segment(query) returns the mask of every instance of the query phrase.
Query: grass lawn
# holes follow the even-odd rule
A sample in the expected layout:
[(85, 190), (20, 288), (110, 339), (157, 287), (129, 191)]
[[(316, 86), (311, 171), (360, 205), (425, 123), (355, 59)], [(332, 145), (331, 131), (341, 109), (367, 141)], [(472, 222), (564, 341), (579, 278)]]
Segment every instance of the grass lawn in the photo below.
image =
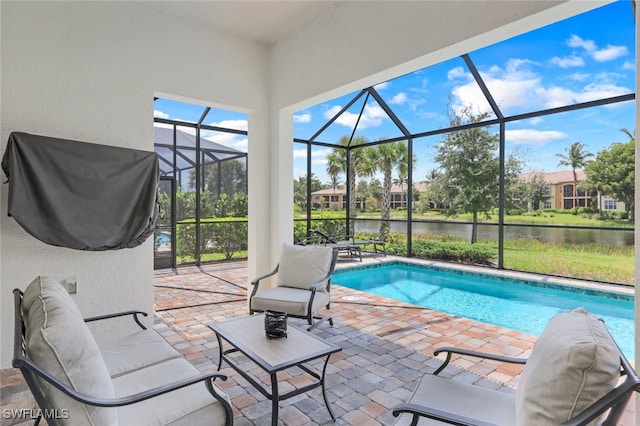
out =
[(512, 241), (505, 242), (504, 253), (504, 268), (553, 275), (630, 285), (634, 285), (634, 258), (633, 247), (616, 248), (600, 245), (587, 245), (573, 246), (566, 244), (544, 244), (534, 240)]
[[(201, 262), (210, 262), (223, 261), (228, 260), (223, 253), (202, 253), (201, 256)], [(177, 256), (176, 260), (177, 264), (191, 264), (196, 262), (193, 256)], [(242, 251), (235, 252), (232, 257), (233, 260), (242, 259), (247, 259), (247, 250), (240, 250)]]

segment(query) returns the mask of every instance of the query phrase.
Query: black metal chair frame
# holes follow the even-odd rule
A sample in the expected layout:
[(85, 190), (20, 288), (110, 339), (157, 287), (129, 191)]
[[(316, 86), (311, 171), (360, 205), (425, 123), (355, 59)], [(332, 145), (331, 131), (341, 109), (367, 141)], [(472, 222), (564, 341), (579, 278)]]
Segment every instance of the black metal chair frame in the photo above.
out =
[(345, 236), (341, 237), (329, 236), (321, 231), (314, 229), (310, 229), (310, 232), (317, 234), (319, 237), (311, 237), (306, 240), (308, 244), (312, 242), (333, 248), (338, 251), (346, 251), (352, 257), (357, 256), (362, 263), (362, 249), (360, 244), (353, 241), (353, 236)]
[[(294, 315), (288, 314), (288, 316), (307, 320), (309, 325), (308, 332), (326, 321), (333, 327), (333, 320), (330, 316), (324, 315), (318, 315), (313, 312), (313, 301), (316, 295), (318, 288), (322, 286), (326, 283), (326, 291), (330, 293), (331, 280), (337, 261), (338, 251), (334, 249), (330, 266), (329, 271), (325, 277), (311, 284), (309, 288), (310, 294), (310, 298), (308, 303), (307, 312), (304, 316)], [(252, 315), (257, 312), (264, 312), (261, 310), (256, 310), (252, 308), (251, 300), (257, 293), (260, 281), (272, 276), (278, 272), (280, 264), (278, 264), (272, 272), (258, 277), (252, 280), (251, 284), (253, 287), (249, 300), (250, 315)], [(325, 307), (330, 310), (330, 301)]]
[[(231, 406), (223, 396), (218, 394), (212, 384), (215, 379), (227, 380), (227, 376), (219, 373), (203, 373), (130, 395), (114, 398), (98, 398), (81, 393), (73, 389), (45, 370), (28, 357), (26, 353), (26, 329), (24, 316), (22, 308), (23, 292), (19, 289), (13, 289), (14, 299), (15, 317), (14, 330), (14, 356), (12, 362), (13, 368), (19, 368), (40, 409), (40, 413), (45, 412), (55, 412), (54, 407), (40, 389), (39, 380), (43, 380), (68, 396), (84, 404), (99, 407), (118, 407), (133, 404), (171, 392), (202, 381), (207, 389), (215, 399), (221, 403), (225, 410), (227, 426), (233, 426), (233, 412)], [(85, 323), (131, 315), (136, 324), (143, 329), (147, 329), (139, 319), (138, 315), (147, 316), (147, 313), (140, 311), (128, 311), (93, 317), (84, 319)], [(53, 416), (46, 418), (47, 425), (54, 426), (60, 424)], [(38, 425), (41, 417), (38, 417), (33, 425)]]
[[(624, 380), (597, 401), (573, 418), (561, 424), (561, 426), (579, 426), (586, 425), (598, 418), (609, 409), (610, 411), (600, 425), (605, 426), (615, 426), (622, 415), (626, 406), (634, 391), (640, 393), (640, 379), (618, 346), (620, 361), (620, 373)], [(405, 403), (395, 406), (392, 412), (396, 417), (403, 413), (413, 414), (411, 425), (416, 426), (420, 417), (424, 417), (458, 425), (475, 425), (482, 424), (475, 420), (455, 414), (432, 409), (413, 403)], [(434, 371), (433, 375), (438, 375), (449, 363), (453, 354), (470, 356), (502, 362), (517, 364), (526, 364), (527, 358), (516, 358), (481, 352), (449, 347), (443, 347), (434, 351), (434, 356), (445, 353), (446, 357), (442, 364)]]

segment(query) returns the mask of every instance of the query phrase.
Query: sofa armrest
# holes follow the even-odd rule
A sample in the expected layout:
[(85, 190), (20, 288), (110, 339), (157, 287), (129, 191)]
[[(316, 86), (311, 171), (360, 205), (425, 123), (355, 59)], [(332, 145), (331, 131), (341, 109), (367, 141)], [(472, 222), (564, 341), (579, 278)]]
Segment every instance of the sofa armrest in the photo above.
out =
[(438, 356), (439, 354), (444, 352), (446, 353), (446, 357), (441, 366), (432, 374), (437, 375), (450, 363), (452, 354), (457, 354), (481, 358), (503, 362), (518, 364), (526, 364), (527, 358), (519, 358), (509, 357), (497, 354), (488, 353), (457, 348), (451, 347), (443, 347), (435, 350), (434, 352), (434, 356)]
[(216, 392), (214, 388), (210, 385), (210, 381), (218, 378), (222, 380), (226, 380), (227, 376), (220, 373), (202, 373), (194, 376), (179, 380), (149, 389), (148, 390), (123, 397), (113, 398), (101, 398), (91, 396), (78, 392), (49, 373), (32, 361), (24, 357), (20, 357), (13, 360), (13, 366), (22, 370), (27, 370), (32, 378), (38, 377), (48, 382), (54, 387), (70, 397), (82, 403), (93, 406), (104, 407), (118, 407), (133, 404), (180, 389), (199, 382), (205, 382), (208, 389), (218, 401), (225, 401), (224, 397)]
[(130, 310), (132, 311), (127, 311), (121, 312), (102, 315), (98, 316), (90, 317), (84, 319), (85, 322), (91, 322), (120, 317), (124, 316), (131, 315), (136, 323), (144, 330), (146, 328), (139, 319), (138, 315), (141, 315), (147, 318), (148, 314), (146, 312), (134, 310)]
[(451, 424), (466, 426), (496, 426), (491, 423), (482, 422), (478, 420), (465, 417), (457, 414), (435, 409), (412, 403), (403, 403), (394, 407), (392, 414), (396, 417), (403, 413), (412, 414), (417, 422), (417, 417), (424, 417), (440, 421)]

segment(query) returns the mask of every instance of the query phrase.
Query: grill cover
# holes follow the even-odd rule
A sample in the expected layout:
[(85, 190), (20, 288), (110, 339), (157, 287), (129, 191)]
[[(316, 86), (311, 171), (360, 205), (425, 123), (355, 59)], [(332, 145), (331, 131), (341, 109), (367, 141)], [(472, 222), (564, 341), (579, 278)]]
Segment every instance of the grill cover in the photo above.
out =
[(156, 197), (159, 174), (157, 154), (151, 152), (41, 136), (18, 132), (14, 132), (10, 135), (1, 165), (9, 183), (8, 212), (28, 233), (47, 244), (81, 250), (91, 250), (95, 251), (135, 247), (141, 244), (153, 233), (158, 210)]

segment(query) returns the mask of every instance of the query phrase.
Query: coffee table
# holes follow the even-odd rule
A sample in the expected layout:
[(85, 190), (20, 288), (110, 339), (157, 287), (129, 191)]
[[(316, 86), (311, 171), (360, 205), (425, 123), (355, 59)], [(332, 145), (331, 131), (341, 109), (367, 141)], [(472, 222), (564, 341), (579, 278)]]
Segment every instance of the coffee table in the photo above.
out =
[[(278, 421), (279, 401), (290, 398), (321, 386), (325, 404), (332, 419), (335, 420), (335, 416), (327, 398), (325, 384), (325, 376), (328, 363), (331, 354), (341, 351), (340, 347), (292, 324), (288, 324), (288, 334), (287, 338), (270, 339), (265, 336), (264, 314), (255, 315), (211, 324), (208, 326), (215, 332), (219, 345), (220, 360), (217, 370), (221, 370), (223, 359), (237, 372), (268, 399), (272, 401), (272, 425), (276, 426)], [(279, 394), (277, 373), (292, 367), (297, 367), (316, 379), (312, 383), (281, 395)], [(270, 375), (270, 388), (264, 383), (243, 370), (241, 364), (228, 355), (239, 351)], [(321, 372), (315, 371), (305, 364), (318, 358), (325, 358), (323, 367)], [(223, 341), (231, 345), (230, 349), (223, 350)]]

